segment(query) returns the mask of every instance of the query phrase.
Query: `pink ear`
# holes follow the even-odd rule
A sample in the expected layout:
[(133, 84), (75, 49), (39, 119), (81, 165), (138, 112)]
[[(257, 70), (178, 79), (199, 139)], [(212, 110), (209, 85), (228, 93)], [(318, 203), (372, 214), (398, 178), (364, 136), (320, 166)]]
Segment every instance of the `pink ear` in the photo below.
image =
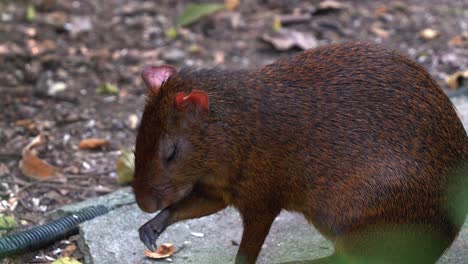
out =
[(177, 72), (172, 66), (166, 65), (155, 67), (157, 66), (149, 66), (145, 67), (141, 74), (143, 80), (148, 88), (153, 90), (154, 91), (158, 91), (160, 88), (163, 82), (164, 82), (171, 76), (176, 74)]
[(174, 102), (177, 109), (181, 111), (185, 110), (190, 104), (194, 104), (202, 110), (203, 112), (208, 113), (209, 107), (209, 100), (208, 95), (206, 92), (199, 90), (192, 90), (190, 94), (186, 96), (185, 95), (185, 94), (181, 92), (177, 93), (175, 98), (175, 102)]

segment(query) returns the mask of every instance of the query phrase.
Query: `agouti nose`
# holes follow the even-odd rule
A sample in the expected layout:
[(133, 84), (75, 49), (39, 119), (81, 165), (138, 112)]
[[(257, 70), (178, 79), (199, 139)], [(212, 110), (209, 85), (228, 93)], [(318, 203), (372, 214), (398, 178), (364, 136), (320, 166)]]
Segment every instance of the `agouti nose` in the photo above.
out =
[(158, 200), (153, 194), (152, 196), (152, 192), (150, 188), (137, 188), (142, 186), (134, 186), (135, 192), (135, 197), (137, 204), (142, 211), (149, 213), (153, 213), (158, 210), (159, 206), (159, 204)]
[(158, 207), (158, 202), (153, 199), (149, 198), (151, 199), (145, 198), (147, 199), (139, 199), (137, 198), (136, 200), (138, 205), (141, 210), (147, 213), (152, 213), (156, 212), (159, 208)]

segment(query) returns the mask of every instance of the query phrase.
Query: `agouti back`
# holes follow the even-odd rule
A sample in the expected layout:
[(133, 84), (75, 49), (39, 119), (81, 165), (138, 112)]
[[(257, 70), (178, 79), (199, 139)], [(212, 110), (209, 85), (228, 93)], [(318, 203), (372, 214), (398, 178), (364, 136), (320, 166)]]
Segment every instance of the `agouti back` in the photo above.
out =
[(254, 263), (272, 223), (282, 209), (302, 213), (323, 235), (334, 243), (335, 254), (309, 263), (434, 263), (452, 243), (463, 224), (467, 210), (464, 204), (468, 172), (466, 168), (468, 146), (467, 135), (450, 101), (424, 68), (407, 58), (375, 44), (356, 42), (313, 49), (253, 71), (227, 71), (215, 69), (184, 69), (178, 72), (170, 66), (148, 67), (141, 74), (148, 88), (147, 100), (136, 142), (136, 165), (134, 189), (138, 206), (147, 212), (163, 211), (139, 229), (141, 240), (150, 248), (167, 226), (175, 222), (212, 214), (230, 205), (238, 209), (243, 219), (244, 231), (235, 263)]

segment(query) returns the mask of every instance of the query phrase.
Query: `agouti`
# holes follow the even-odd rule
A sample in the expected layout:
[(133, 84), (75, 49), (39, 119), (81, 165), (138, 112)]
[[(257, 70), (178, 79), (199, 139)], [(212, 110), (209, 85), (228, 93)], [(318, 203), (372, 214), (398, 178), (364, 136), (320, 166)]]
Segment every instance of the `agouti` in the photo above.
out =
[(468, 146), (468, 138), (451, 102), (425, 69), (406, 57), (374, 44), (358, 42), (311, 49), (291, 58), (281, 60), (257, 70), (228, 71), (216, 69), (183, 69), (178, 72), (170, 66), (146, 67), (141, 75), (148, 89), (146, 103), (136, 141), (136, 163), (133, 187), (139, 207), (146, 212), (162, 211), (139, 229), (140, 239), (152, 250), (158, 236), (170, 225), (178, 221), (210, 215), (232, 205), (240, 212), (245, 227), (235, 263), (254, 263), (272, 223), (282, 209), (302, 213), (314, 227), (334, 243), (335, 253), (331, 256), (306, 263), (412, 263), (434, 263), (452, 243), (463, 224), (467, 211), (466, 205)]

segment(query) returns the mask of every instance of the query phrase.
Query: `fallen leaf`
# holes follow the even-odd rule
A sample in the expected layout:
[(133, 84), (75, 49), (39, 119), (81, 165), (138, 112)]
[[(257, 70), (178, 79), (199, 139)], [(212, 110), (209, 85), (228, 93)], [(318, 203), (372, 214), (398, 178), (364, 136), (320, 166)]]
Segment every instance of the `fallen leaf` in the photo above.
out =
[(298, 47), (304, 50), (314, 48), (318, 46), (318, 42), (313, 34), (286, 29), (282, 29), (272, 34), (264, 34), (261, 39), (266, 42), (272, 44), (277, 50), (282, 51), (288, 50), (294, 47)]
[(203, 3), (199, 4), (192, 4), (188, 5), (184, 11), (182, 13), (177, 19), (177, 25), (182, 27), (187, 26), (196, 22), (202, 18), (210, 15), (225, 8), (226, 7), (222, 4), (218, 4)]
[(331, 0), (327, 0), (320, 2), (318, 6), (316, 11), (313, 13), (318, 14), (320, 14), (330, 12), (338, 11), (345, 8), (346, 6), (342, 3), (337, 1)]
[(461, 47), (466, 46), (468, 45), (468, 31), (464, 31), (462, 34), (454, 37), (448, 42), (449, 46)]
[(30, 3), (27, 7), (26, 12), (26, 19), (27, 21), (31, 21), (35, 20), (36, 16), (36, 10), (33, 4)]
[(51, 263), (54, 264), (83, 264), (74, 258), (66, 257), (65, 257), (61, 257)]
[(390, 32), (381, 28), (377, 27), (378, 26), (374, 26), (372, 27), (371, 27), (370, 31), (377, 36), (383, 38), (389, 38), (390, 36)]
[(31, 54), (35, 56), (54, 49), (56, 48), (56, 43), (51, 40), (46, 40), (41, 42), (37, 42), (37, 41), (32, 39), (28, 39), (26, 42), (28, 48)]
[(68, 20), (68, 17), (66, 13), (64, 12), (59, 11), (55, 12), (51, 12), (46, 14), (44, 14), (43, 18), (39, 19), (44, 23), (50, 25), (57, 28), (64, 28)]
[(170, 28), (166, 30), (165, 30), (164, 34), (166, 39), (169, 40), (173, 40), (177, 38), (178, 34), (178, 32), (176, 28), (172, 27)]
[(32, 132), (37, 132), (38, 130), (38, 124), (35, 120), (29, 119), (20, 119), (22, 120), (17, 120), (15, 123), (16, 126), (24, 127), (25, 128)]
[(45, 137), (41, 134), (36, 137), (23, 149), (22, 154), (22, 158), (20, 162), (20, 169), (24, 175), (37, 180), (45, 180), (52, 177), (59, 176), (59, 169), (38, 158), (36, 155), (34, 148), (40, 145), (45, 144)]
[(24, 53), (21, 48), (17, 45), (12, 43), (7, 43), (5, 44), (1, 44), (0, 47), (0, 55), (16, 55)]
[(185, 50), (189, 53), (193, 54), (197, 54), (201, 52), (202, 50), (202, 49), (199, 45), (195, 44), (192, 44)]
[(122, 150), (120, 155), (117, 160), (116, 163), (115, 167), (117, 175), (117, 180), (119, 184), (124, 184), (132, 182), (133, 179), (135, 166), (134, 162), (134, 154), (131, 152), (126, 150)]
[(72, 16), (70, 23), (66, 23), (64, 28), (70, 32), (72, 36), (76, 36), (80, 33), (82, 32), (86, 32), (92, 30), (93, 27), (90, 16), (74, 16), (73, 18)]
[(12, 216), (10, 216), (0, 215), (0, 230), (11, 230), (15, 228), (16, 228), (17, 224), (15, 218)]
[(34, 28), (31, 27), (27, 27), (23, 29), (23, 32), (29, 37), (35, 37), (37, 34), (37, 30)]
[(238, 5), (240, 4), (240, 0), (226, 0), (224, 1), (225, 3), (226, 9), (227, 9), (231, 11), (235, 11), (233, 10), (237, 9)]
[(455, 90), (467, 84), (468, 82), (468, 70), (464, 71), (460, 71), (453, 74), (449, 76), (446, 80), (446, 82), (451, 89), (454, 90)]
[(275, 16), (273, 20), (272, 29), (275, 32), (279, 32), (282, 28), (282, 24), (280, 18), (277, 16)]
[(428, 40), (432, 40), (439, 36), (439, 32), (435, 30), (430, 28), (426, 28), (420, 32), (420, 35), (423, 39)]
[(119, 93), (119, 89), (116, 86), (109, 83), (104, 83), (104, 84), (100, 86), (96, 89), (96, 93), (101, 94), (114, 94), (114, 95)]
[(61, 251), (60, 256), (63, 257), (68, 257), (72, 256), (77, 249), (77, 246), (73, 243), (68, 245), (63, 249)]
[(144, 252), (145, 256), (150, 257), (148, 258), (159, 259), (166, 258), (174, 254), (175, 250), (173, 244), (169, 243), (162, 243), (157, 250), (153, 252), (154, 251), (145, 250)]
[(382, 5), (382, 6), (377, 7), (374, 11), (373, 13), (375, 17), (380, 17), (388, 13), (389, 12), (389, 8), (386, 6)]
[(82, 149), (96, 149), (101, 148), (108, 145), (109, 143), (109, 141), (105, 139), (95, 138), (90, 138), (86, 139), (83, 139), (79, 144), (79, 148)]

